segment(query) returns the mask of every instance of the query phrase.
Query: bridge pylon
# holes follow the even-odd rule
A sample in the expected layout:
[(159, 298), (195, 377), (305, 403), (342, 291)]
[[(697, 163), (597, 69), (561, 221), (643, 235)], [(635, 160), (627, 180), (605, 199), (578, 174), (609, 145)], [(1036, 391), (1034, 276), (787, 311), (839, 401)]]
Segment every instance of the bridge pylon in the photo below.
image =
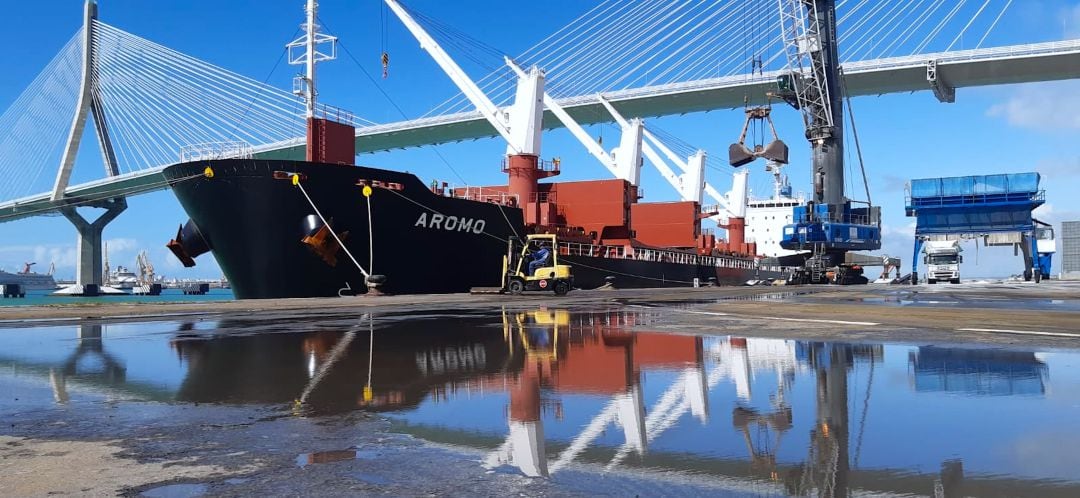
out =
[[(75, 227), (78, 232), (77, 278), (75, 285), (57, 292), (69, 295), (95, 295), (109, 291), (105, 286), (102, 270), (102, 234), (105, 226), (127, 208), (126, 198), (122, 196), (88, 202), (78, 198), (68, 198), (66, 193), (76, 158), (86, 127), (88, 117), (92, 117), (106, 175), (111, 178), (119, 174), (115, 152), (112, 145), (104, 105), (93, 80), (93, 69), (97, 61), (94, 39), (98, 12), (96, 0), (87, 0), (84, 7), (83, 51), (80, 88), (72, 122), (51, 195), (51, 200), (64, 202), (61, 212)], [(76, 211), (76, 207), (90, 207), (102, 208), (107, 211), (91, 223)]]

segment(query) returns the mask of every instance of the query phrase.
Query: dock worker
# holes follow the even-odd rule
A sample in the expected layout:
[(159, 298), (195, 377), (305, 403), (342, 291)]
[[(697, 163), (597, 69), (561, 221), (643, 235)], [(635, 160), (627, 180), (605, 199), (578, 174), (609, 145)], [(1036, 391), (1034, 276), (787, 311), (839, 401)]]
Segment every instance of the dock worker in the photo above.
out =
[(529, 275), (535, 275), (536, 270), (544, 266), (547, 260), (550, 256), (550, 250), (545, 246), (537, 244), (539, 249), (531, 253), (532, 259), (528, 265)]

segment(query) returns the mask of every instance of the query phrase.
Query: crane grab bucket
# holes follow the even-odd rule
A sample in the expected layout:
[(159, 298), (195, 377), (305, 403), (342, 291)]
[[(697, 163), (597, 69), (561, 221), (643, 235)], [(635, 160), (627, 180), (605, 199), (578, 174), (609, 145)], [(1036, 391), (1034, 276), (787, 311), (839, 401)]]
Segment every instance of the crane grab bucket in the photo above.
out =
[[(750, 163), (758, 158), (762, 158), (782, 164), (788, 164), (788, 147), (778, 136), (771, 118), (771, 106), (766, 106), (746, 108), (744, 125), (738, 141), (729, 147), (729, 164), (734, 167), (739, 167)], [(747, 135), (753, 123), (767, 124), (774, 140), (764, 146), (757, 144), (752, 150), (745, 144)]]
[(789, 150), (787, 144), (778, 139), (775, 139), (768, 144), (760, 154), (761, 157), (763, 157), (767, 160), (776, 162), (782, 164), (789, 164)]
[(742, 143), (734, 143), (729, 148), (729, 164), (734, 167), (739, 167), (750, 163), (757, 159), (757, 155)]

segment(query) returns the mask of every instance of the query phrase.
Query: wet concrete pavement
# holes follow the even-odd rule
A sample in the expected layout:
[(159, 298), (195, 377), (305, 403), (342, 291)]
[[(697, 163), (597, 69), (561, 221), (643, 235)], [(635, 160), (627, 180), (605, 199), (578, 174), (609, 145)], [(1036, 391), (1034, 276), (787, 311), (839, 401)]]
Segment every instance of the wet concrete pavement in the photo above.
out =
[(11, 496), (73, 495), (222, 496), (325, 494), (532, 496), (811, 495), (1080, 496), (1080, 444), (1075, 444), (1080, 408), (1080, 314), (1071, 307), (1080, 287), (1057, 283), (1050, 286), (999, 285), (836, 288), (753, 288), (572, 293), (568, 298), (459, 296), (231, 303), (227, 306), (75, 310), (84, 316), (117, 317), (75, 320), (73, 310), (20, 310), (48, 320), (5, 324), (0, 341), (0, 487)]

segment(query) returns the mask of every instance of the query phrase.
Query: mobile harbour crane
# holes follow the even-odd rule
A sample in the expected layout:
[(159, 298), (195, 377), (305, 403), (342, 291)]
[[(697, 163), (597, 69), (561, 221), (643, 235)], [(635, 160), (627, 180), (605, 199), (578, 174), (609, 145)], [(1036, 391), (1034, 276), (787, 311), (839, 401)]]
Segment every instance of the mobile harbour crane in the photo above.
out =
[(805, 265), (792, 273), (789, 283), (825, 283), (852, 284), (867, 283), (860, 265), (846, 263), (846, 252), (881, 249), (880, 208), (870, 204), (868, 191), (866, 207), (854, 207), (844, 192), (844, 137), (843, 108), (845, 95), (837, 48), (835, 0), (778, 0), (789, 72), (778, 78), (776, 95), (800, 111), (803, 117), (807, 137), (812, 147), (813, 194), (811, 202), (794, 208), (793, 223), (785, 226), (780, 245), (785, 249), (808, 251)]

